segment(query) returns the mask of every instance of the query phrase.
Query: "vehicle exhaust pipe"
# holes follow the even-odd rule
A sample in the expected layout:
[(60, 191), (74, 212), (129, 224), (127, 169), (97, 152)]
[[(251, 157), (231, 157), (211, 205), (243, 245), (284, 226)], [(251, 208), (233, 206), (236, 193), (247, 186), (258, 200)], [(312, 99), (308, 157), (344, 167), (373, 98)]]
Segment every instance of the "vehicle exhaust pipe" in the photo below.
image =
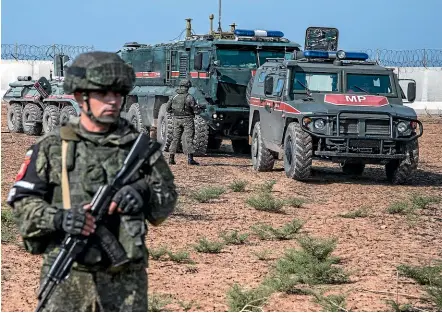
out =
[(20, 81), (31, 81), (32, 79), (32, 77), (30, 76), (18, 76), (17, 80)]

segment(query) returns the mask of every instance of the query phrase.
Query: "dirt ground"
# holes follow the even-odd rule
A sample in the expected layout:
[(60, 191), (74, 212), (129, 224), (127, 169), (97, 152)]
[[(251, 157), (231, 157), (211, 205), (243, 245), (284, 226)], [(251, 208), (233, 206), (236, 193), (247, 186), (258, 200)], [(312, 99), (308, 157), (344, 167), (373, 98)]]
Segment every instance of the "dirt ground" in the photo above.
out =
[[(169, 260), (149, 260), (149, 294), (173, 296), (165, 311), (228, 311), (227, 291), (235, 282), (245, 287), (256, 287), (261, 283), (277, 259), (283, 255), (285, 249), (298, 247), (296, 240), (264, 241), (251, 234), (246, 245), (227, 245), (219, 254), (198, 253), (193, 247), (201, 237), (218, 241), (220, 232), (235, 230), (251, 233), (251, 226), (259, 222), (279, 227), (296, 218), (306, 221), (301, 231), (322, 238), (337, 237), (338, 243), (333, 255), (341, 257), (340, 267), (350, 273), (350, 282), (338, 285), (327, 285), (331, 292), (346, 294), (347, 310), (360, 311), (392, 311), (386, 300), (422, 305), (417, 299), (425, 294), (420, 287), (409, 280), (397, 276), (396, 266), (403, 264), (423, 265), (442, 258), (442, 208), (440, 203), (432, 210), (421, 211), (414, 216), (386, 213), (387, 207), (395, 201), (408, 201), (413, 193), (429, 196), (442, 196), (442, 117), (424, 118), (424, 134), (420, 141), (420, 163), (411, 185), (395, 186), (387, 184), (383, 167), (369, 166), (361, 177), (355, 178), (343, 175), (337, 164), (314, 162), (315, 172), (311, 181), (302, 183), (286, 178), (281, 160), (275, 166), (275, 170), (269, 173), (254, 173), (249, 157), (234, 157), (228, 141), (222, 146), (224, 153), (196, 158), (201, 163), (201, 167), (188, 167), (184, 155), (178, 155), (177, 162), (172, 168), (180, 194), (179, 206), (173, 216), (161, 226), (149, 228), (147, 244), (150, 249), (164, 246), (173, 251), (187, 250), (195, 265), (177, 263)], [(2, 241), (2, 311), (34, 311), (41, 256), (30, 256), (17, 243)], [(1, 148), (2, 158), (2, 205), (28, 148), (36, 139), (23, 134), (15, 135), (8, 133), (4, 107), (2, 107)], [(259, 211), (246, 204), (245, 200), (254, 193), (257, 187), (268, 180), (276, 180), (272, 194), (278, 198), (297, 197), (308, 201), (300, 208), (284, 207), (284, 214)], [(275, 292), (261, 309), (265, 311), (319, 311), (324, 310), (308, 296)], [(225, 187), (226, 193), (208, 203), (200, 203), (190, 197), (192, 191), (209, 186)], [(363, 207), (368, 207), (368, 216), (354, 219), (344, 218), (338, 215)], [(232, 192), (228, 185), (235, 180), (248, 180), (245, 192)], [(270, 259), (261, 261), (253, 254), (266, 249), (271, 250)]]

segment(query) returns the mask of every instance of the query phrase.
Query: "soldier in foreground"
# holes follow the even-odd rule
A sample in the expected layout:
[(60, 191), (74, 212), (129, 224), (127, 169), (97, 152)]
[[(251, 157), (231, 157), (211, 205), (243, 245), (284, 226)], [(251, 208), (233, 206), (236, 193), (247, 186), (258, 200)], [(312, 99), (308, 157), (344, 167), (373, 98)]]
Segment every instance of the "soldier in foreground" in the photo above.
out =
[(198, 107), (193, 96), (188, 93), (188, 91), (191, 86), (191, 82), (187, 79), (180, 80), (180, 84), (176, 95), (170, 98), (167, 104), (167, 112), (173, 115), (173, 139), (170, 146), (170, 155), (169, 164), (176, 164), (175, 159), (175, 155), (177, 148), (182, 136), (184, 135), (184, 139), (187, 145), (188, 161), (188, 165), (198, 165), (200, 164), (193, 159), (194, 150), (193, 139), (195, 131), (194, 118)]
[(26, 250), (33, 254), (43, 254), (43, 264), (41, 272), (41, 284), (58, 252), (60, 243), (67, 234), (89, 236), (91, 245), (75, 260), (69, 277), (58, 285), (44, 308), (49, 311), (147, 311), (147, 251), (144, 241), (146, 235), (147, 221), (156, 226), (160, 224), (173, 212), (177, 199), (177, 194), (173, 176), (167, 163), (160, 151), (155, 152), (142, 170), (135, 174), (132, 181), (115, 194), (104, 222), (105, 226), (124, 249), (130, 262), (116, 268), (110, 266), (110, 261), (94, 233), (96, 229), (95, 220), (88, 211), (92, 197), (101, 186), (109, 182), (121, 168), (122, 164), (138, 135), (134, 127), (119, 116), (123, 98), (131, 89), (135, 79), (133, 69), (124, 63), (116, 53), (100, 52), (88, 52), (76, 57), (65, 75), (64, 90), (68, 93), (73, 93), (82, 110), (80, 117), (72, 118), (67, 125), (40, 138), (28, 151), (8, 197), (8, 204), (12, 206)]

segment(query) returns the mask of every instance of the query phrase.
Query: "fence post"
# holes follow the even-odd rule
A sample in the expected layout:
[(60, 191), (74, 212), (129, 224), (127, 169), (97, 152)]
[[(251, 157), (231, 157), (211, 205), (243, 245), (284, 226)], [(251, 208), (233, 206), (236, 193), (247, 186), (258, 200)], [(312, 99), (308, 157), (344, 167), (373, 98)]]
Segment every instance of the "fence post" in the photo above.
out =
[(426, 49), (423, 49), (423, 65), (426, 69), (427, 65), (427, 60), (426, 53)]

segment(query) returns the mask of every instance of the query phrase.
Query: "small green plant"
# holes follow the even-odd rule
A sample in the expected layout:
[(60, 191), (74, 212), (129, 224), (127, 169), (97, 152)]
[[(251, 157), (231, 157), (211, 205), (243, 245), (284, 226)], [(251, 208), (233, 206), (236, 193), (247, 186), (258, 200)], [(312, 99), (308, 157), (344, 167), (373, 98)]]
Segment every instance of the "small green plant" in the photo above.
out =
[(252, 196), (246, 200), (246, 203), (257, 210), (270, 212), (279, 213), (283, 212), (282, 209), (284, 204), (283, 200), (276, 199), (269, 193), (262, 192), (255, 196)]
[(262, 192), (264, 193), (268, 193), (272, 192), (273, 188), (276, 183), (276, 180), (269, 180), (259, 185), (257, 189)]
[(172, 303), (172, 296), (170, 295), (157, 294), (153, 293), (148, 295), (148, 312), (157, 312), (168, 311), (170, 310), (166, 310), (166, 306)]
[[(337, 240), (336, 238), (325, 239), (313, 237), (314, 236), (305, 235), (296, 239), (304, 251), (305, 251), (320, 261), (324, 261), (330, 258), (331, 254), (334, 250), (336, 248)], [(332, 259), (335, 260), (335, 258)]]
[(216, 199), (220, 197), (225, 191), (225, 189), (221, 187), (212, 186), (210, 187), (206, 187), (199, 190), (191, 194), (191, 197), (201, 203), (206, 203), (213, 199)]
[(438, 310), (442, 310), (442, 262), (438, 262), (435, 266), (421, 266), (399, 265), (397, 268), (400, 274), (407, 277), (412, 279), (421, 285), (424, 285), (429, 299), (436, 306)]
[(270, 258), (271, 252), (272, 254), (271, 250), (265, 249), (263, 250), (251, 252), (258, 258), (258, 260), (266, 261), (264, 260), (269, 260)]
[(260, 240), (271, 240), (272, 238), (272, 236), (270, 232), (271, 226), (267, 224), (258, 223), (256, 224), (251, 226), (252, 233), (256, 235)]
[(316, 294), (314, 294), (315, 298), (314, 301), (320, 305), (325, 312), (347, 312), (346, 305), (346, 296), (341, 294), (332, 294), (327, 296)]
[(273, 290), (265, 286), (260, 286), (256, 288), (252, 288), (248, 289), (244, 288), (237, 284), (235, 284), (227, 291), (228, 306), (230, 312), (263, 312), (262, 306), (266, 304), (266, 302), (273, 292)]
[(296, 219), (293, 219), (292, 221), (285, 225), (280, 228), (276, 229), (272, 227), (269, 230), (273, 236), (275, 238), (279, 240), (286, 240), (293, 239), (295, 236), (303, 226), (305, 224), (301, 221)]
[(148, 250), (149, 254), (154, 260), (158, 260), (164, 255), (168, 252), (168, 250), (167, 248), (162, 246), (163, 247), (161, 247), (157, 249), (153, 248), (149, 248)]
[(349, 218), (353, 219), (358, 218), (364, 218), (369, 216), (369, 208), (364, 206), (354, 211), (351, 211), (344, 214), (340, 214), (339, 216), (345, 218)]
[(399, 202), (395, 202), (390, 205), (387, 209), (387, 212), (390, 214), (405, 214), (409, 212), (410, 212), (410, 207), (408, 203), (406, 202), (401, 201)]
[(311, 291), (302, 287), (303, 284), (311, 285), (324, 284), (337, 284), (349, 282), (349, 276), (342, 268), (335, 266), (337, 259), (329, 256), (334, 249), (334, 240), (321, 239), (305, 236), (298, 240), (301, 244), (303, 250), (287, 249), (283, 257), (278, 259), (272, 271), (270, 276), (266, 278), (265, 284), (276, 290), (288, 293), (306, 294)]
[(6, 204), (2, 204), (3, 208), (1, 210), (1, 241), (11, 243), (16, 242), (16, 240), (17, 232), (13, 214), (11, 210), (5, 208)]
[(286, 198), (285, 203), (286, 205), (295, 208), (301, 208), (306, 201), (302, 199), (294, 197), (292, 197), (287, 199)]
[(441, 198), (440, 197), (432, 196), (425, 196), (414, 194), (411, 197), (411, 202), (414, 207), (418, 209), (428, 209), (431, 204), (435, 204), (440, 202), (441, 200)]
[(247, 239), (249, 236), (249, 234), (245, 233), (244, 234), (240, 234), (237, 230), (233, 230), (232, 232), (227, 232), (225, 231), (220, 234), (220, 237), (224, 240), (225, 244), (230, 245), (228, 244), (240, 245), (246, 243)]
[(177, 302), (180, 306), (181, 307), (182, 307), (185, 312), (186, 312), (192, 309), (192, 308), (196, 303), (196, 301), (194, 300), (189, 301), (191, 302), (186, 302), (181, 300), (177, 300)]
[(179, 251), (175, 253), (171, 252), (172, 251), (167, 251), (168, 257), (169, 255), (170, 260), (179, 263), (183, 263), (192, 264), (196, 263), (189, 257), (189, 252), (185, 251)]
[(203, 238), (199, 239), (198, 243), (195, 247), (196, 251), (204, 253), (217, 253), (221, 252), (221, 251), (225, 245), (223, 242), (217, 242), (215, 241), (211, 242), (206, 239), (206, 238)]
[(395, 312), (415, 312), (415, 310), (412, 305), (407, 303), (405, 304), (400, 304), (393, 300), (386, 300), (386, 303), (391, 306), (392, 310)]
[(245, 188), (248, 182), (243, 180), (234, 180), (229, 186), (230, 189), (235, 192), (241, 192), (245, 191)]

